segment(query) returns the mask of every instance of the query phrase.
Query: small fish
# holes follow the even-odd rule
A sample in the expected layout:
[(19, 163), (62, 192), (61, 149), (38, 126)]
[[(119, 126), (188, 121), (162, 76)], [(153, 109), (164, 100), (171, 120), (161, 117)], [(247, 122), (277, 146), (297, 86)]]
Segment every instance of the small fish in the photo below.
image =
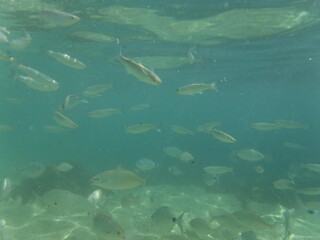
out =
[(137, 57), (133, 58), (134, 61), (143, 63), (147, 66), (154, 67), (152, 68), (159, 69), (177, 69), (191, 64), (195, 61), (187, 57), (181, 56), (143, 56), (141, 57)]
[(100, 85), (96, 85), (88, 87), (84, 90), (83, 91), (83, 95), (87, 97), (97, 97), (101, 96), (100, 94), (108, 90), (113, 88), (112, 84), (98, 84)]
[(73, 108), (77, 106), (82, 103), (87, 103), (89, 102), (85, 100), (80, 98), (79, 96), (75, 95), (67, 95), (61, 106), (61, 109), (64, 110), (68, 110)]
[(26, 102), (26, 99), (21, 98), (9, 97), (11, 98), (6, 98), (5, 101), (12, 104), (18, 104), (16, 105), (21, 104), (22, 104)]
[(47, 126), (43, 126), (43, 130), (44, 130), (50, 133), (59, 133), (67, 131), (65, 130), (67, 129), (58, 126), (54, 126), (46, 125)]
[(56, 87), (52, 88), (51, 89), (51, 85), (48, 85), (46, 81), (40, 81), (28, 76), (16, 75), (15, 78), (23, 83), (28, 87), (38, 91), (48, 92), (49, 91), (53, 91), (57, 90)]
[(195, 134), (190, 130), (181, 126), (175, 125), (171, 125), (171, 129), (175, 132), (182, 135), (189, 135), (193, 136)]
[(274, 123), (261, 122), (257, 122), (252, 124), (251, 123), (251, 127), (258, 130), (263, 131), (269, 131), (276, 130), (280, 129), (280, 125), (279, 127), (278, 125)]
[(143, 158), (136, 162), (136, 167), (141, 170), (144, 171), (144, 172), (153, 170), (156, 166), (156, 163), (150, 159), (147, 158)]
[(136, 104), (138, 105), (134, 105), (130, 107), (130, 110), (133, 111), (139, 111), (144, 110), (149, 108), (151, 106), (148, 104)]
[(77, 31), (70, 33), (71, 38), (72, 37), (95, 42), (106, 43), (116, 43), (120, 40), (117, 37), (109, 35), (94, 32), (84, 31)]
[(44, 172), (46, 168), (42, 163), (38, 162), (31, 162), (25, 167), (21, 169), (22, 173), (25, 177), (32, 178), (37, 178), (41, 176)]
[(254, 149), (249, 148), (251, 149), (242, 149), (236, 152), (236, 155), (240, 158), (244, 160), (253, 162), (262, 160), (264, 157), (265, 156), (256, 150)]
[(284, 145), (285, 146), (292, 149), (302, 150), (306, 148), (300, 144), (295, 143), (291, 142), (285, 142)]
[(210, 132), (213, 136), (213, 137), (222, 142), (231, 143), (237, 142), (236, 141), (236, 139), (230, 135), (222, 131), (215, 129), (211, 129), (210, 131), (209, 129), (209, 134)]
[(214, 82), (210, 84), (198, 83), (196, 83), (184, 86), (177, 89), (177, 93), (183, 95), (188, 95), (201, 94), (206, 90), (213, 90), (218, 91), (216, 84)]
[(22, 50), (26, 48), (30, 45), (32, 40), (31, 36), (27, 33), (25, 33), (25, 36), (17, 39), (11, 40), (10, 39), (9, 46), (10, 48), (16, 50)]
[(289, 120), (275, 120), (274, 123), (280, 127), (288, 129), (308, 129), (308, 125), (301, 123)]
[(46, 75), (30, 67), (20, 64), (16, 66), (17, 69), (23, 72), (31, 78), (31, 80), (29, 79), (28, 81), (34, 81), (40, 86), (42, 86), (39, 88), (44, 90), (42, 91), (54, 91), (58, 89), (59, 87), (59, 86), (58, 82)]
[(130, 171), (122, 169), (118, 169), (108, 170), (97, 175), (93, 177), (91, 181), (93, 186), (94, 185), (105, 189), (112, 190), (124, 190), (131, 189), (144, 185), (146, 181), (136, 174)]
[(158, 231), (161, 233), (169, 233), (175, 225), (176, 223), (178, 226), (183, 234), (182, 221), (184, 213), (177, 217), (174, 215), (171, 208), (167, 206), (163, 206), (159, 208), (152, 214), (151, 219), (156, 229), (154, 229)]
[(279, 179), (273, 182), (274, 189), (275, 188), (281, 190), (289, 190), (293, 189), (294, 182), (292, 180), (286, 179)]
[(140, 124), (138, 124), (130, 126), (126, 128), (125, 127), (125, 132), (133, 134), (140, 134), (151, 130), (156, 128), (158, 126), (154, 124), (142, 123)]
[(262, 166), (258, 165), (253, 167), (255, 168), (254, 169), (257, 173), (262, 174), (263, 174), (265, 170), (264, 169)]
[(55, 113), (54, 111), (54, 115), (53, 117), (56, 122), (60, 125), (68, 128), (76, 128), (78, 125), (70, 119), (61, 113), (57, 111)]
[(9, 131), (13, 130), (13, 127), (10, 126), (5, 124), (0, 124), (0, 132), (3, 131)]
[(100, 204), (102, 200), (102, 190), (98, 189), (94, 191), (88, 196), (87, 201), (93, 204), (98, 207)]
[(190, 220), (189, 224), (194, 231), (195, 231), (197, 235), (201, 237), (206, 236), (212, 236), (213, 233), (215, 228), (219, 227), (220, 224), (218, 222), (214, 222), (214, 224), (210, 224), (205, 220), (201, 218), (194, 218)]
[(206, 123), (201, 125), (196, 128), (197, 131), (200, 132), (204, 132), (208, 133), (208, 132), (216, 127), (221, 125), (221, 123), (219, 122), (208, 122), (210, 123)]
[(0, 51), (0, 60), (10, 62), (14, 62), (15, 60), (13, 57), (9, 56), (9, 54), (1, 50)]
[(79, 17), (69, 13), (57, 10), (51, 10), (47, 9), (49, 10), (43, 10), (38, 13), (38, 15), (34, 16), (31, 17), (36, 18), (37, 18), (42, 21), (43, 21), (43, 27), (46, 28), (50, 28), (68, 26), (77, 23), (80, 19)]
[(303, 188), (295, 189), (296, 192), (302, 194), (306, 195), (315, 196), (320, 195), (320, 187), (309, 187), (307, 188)]
[(320, 173), (320, 164), (317, 164), (310, 163), (306, 164), (302, 164), (301, 167), (305, 168), (312, 171)]
[(208, 167), (204, 167), (203, 170), (207, 173), (214, 175), (219, 175), (227, 173), (233, 173), (233, 168), (222, 166), (206, 166)]
[(112, 217), (101, 213), (97, 213), (93, 218), (93, 231), (99, 239), (104, 240), (125, 240), (125, 232), (121, 225), (115, 221)]
[(7, 35), (8, 34), (10, 33), (2, 30), (5, 28), (0, 28), (0, 42), (7, 43), (9, 43), (9, 39)]
[(63, 64), (68, 67), (76, 69), (85, 69), (86, 67), (86, 65), (84, 63), (77, 59), (66, 54), (58, 52), (55, 52), (51, 50), (48, 50), (48, 55), (54, 58), (59, 62)]
[(157, 75), (152, 71), (147, 68), (141, 64), (134, 61), (121, 55), (120, 55), (119, 59), (131, 74), (141, 81), (148, 84), (155, 85), (161, 84), (162, 82), (159, 76)]
[(187, 163), (190, 162), (192, 162), (194, 159), (193, 155), (190, 153), (186, 151), (185, 151), (181, 152), (181, 153), (179, 157), (180, 160)]
[(163, 150), (168, 156), (176, 158), (180, 158), (180, 156), (182, 152), (182, 150), (177, 147), (171, 146), (167, 147), (164, 147)]
[(0, 199), (3, 198), (9, 197), (8, 196), (12, 189), (12, 184), (10, 179), (8, 178), (4, 178), (1, 184), (0, 195)]
[(60, 172), (67, 172), (73, 169), (73, 167), (70, 163), (64, 162), (62, 163), (60, 163), (57, 167), (56, 165), (55, 170), (59, 171)]
[(110, 116), (116, 114), (122, 114), (121, 110), (119, 109), (98, 109), (100, 110), (96, 110), (88, 113), (88, 116), (92, 118), (102, 118)]

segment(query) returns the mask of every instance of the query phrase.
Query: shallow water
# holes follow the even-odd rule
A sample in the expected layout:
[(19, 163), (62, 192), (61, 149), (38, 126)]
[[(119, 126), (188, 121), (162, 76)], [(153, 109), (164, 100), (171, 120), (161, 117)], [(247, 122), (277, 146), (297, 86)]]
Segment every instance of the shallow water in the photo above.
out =
[[(153, 1), (149, 0), (129, 1), (64, 1), (26, 0), (16, 1), (0, 0), (0, 113), (2, 117), (0, 121), (0, 179), (3, 183), (0, 198), (0, 218), (6, 222), (0, 230), (0, 239), (11, 240), (34, 229), (35, 234), (26, 238), (53, 239), (57, 237), (68, 239), (96, 238), (91, 225), (94, 212), (109, 212), (124, 229), (127, 239), (143, 238), (166, 238), (147, 222), (154, 211), (162, 206), (171, 206), (177, 216), (185, 211), (183, 223), (187, 232), (190, 220), (196, 217), (211, 221), (220, 221), (221, 227), (215, 232), (214, 239), (241, 239), (241, 233), (253, 231), (257, 239), (315, 239), (319, 228), (316, 224), (320, 219), (318, 215), (309, 214), (305, 205), (311, 201), (319, 202), (319, 195), (297, 195), (297, 190), (312, 187), (319, 187), (320, 173), (300, 167), (307, 163), (320, 164), (319, 141), (319, 69), (319, 34), (320, 6), (317, 0), (297, 1), (219, 1), (197, 0)], [(90, 179), (97, 174), (117, 167), (128, 169), (146, 180), (146, 185), (135, 189), (111, 192), (103, 188), (104, 200), (97, 207), (85, 201), (90, 193), (97, 189), (90, 184)], [(16, 75), (27, 75), (17, 69), (18, 63), (33, 68), (58, 82), (60, 86), (58, 90), (46, 92), (33, 89), (17, 79)], [(118, 59), (119, 54), (134, 60), (159, 76), (163, 82), (155, 86), (138, 80)], [(71, 198), (81, 198), (79, 208), (62, 207), (55, 216), (40, 202), (57, 188), (58, 199), (65, 195)], [(206, 90), (200, 94), (180, 95), (176, 90), (191, 83), (216, 83), (218, 91)], [(237, 141), (230, 143), (215, 138), (210, 132), (198, 132), (196, 128), (210, 122), (221, 122), (215, 128), (233, 137)], [(71, 68), (48, 55), (47, 50), (70, 55), (87, 65), (85, 69)], [(253, 123), (272, 123), (279, 119), (293, 121), (300, 126), (263, 131), (251, 127)], [(237, 151), (250, 148), (262, 153), (265, 158), (256, 162), (237, 158)], [(232, 172), (216, 176), (208, 176), (202, 169), (208, 166), (224, 166), (232, 168)], [(193, 161), (181, 161), (180, 156), (172, 157), (162, 149), (175, 147), (194, 156)], [(119, 109), (122, 113), (100, 118), (89, 118), (88, 113), (100, 109)], [(213, 196), (220, 194), (231, 201), (219, 206), (218, 217), (209, 206)], [(100, 84), (112, 84), (113, 88), (90, 96), (82, 94), (85, 89)], [(55, 111), (59, 111), (75, 123), (76, 128), (69, 128), (56, 122), (53, 117)], [(139, 134), (130, 134), (124, 129), (142, 123), (153, 124), (153, 128)], [(142, 158), (152, 159), (156, 168), (144, 172), (137, 169), (136, 164)], [(44, 10), (57, 10), (80, 17), (79, 21), (70, 23), (65, 15), (48, 16)], [(31, 44), (20, 50), (9, 45), (15, 39), (23, 40), (29, 34), (32, 39)], [(46, 169), (38, 176), (28, 177), (25, 170), (40, 163)], [(68, 95), (76, 95), (83, 101), (67, 109), (62, 109)], [(279, 179), (290, 179), (290, 189), (276, 189), (273, 182)], [(172, 124), (191, 130), (193, 134), (183, 134), (172, 131)], [(57, 166), (62, 163), (69, 163), (74, 167), (69, 171), (58, 171)], [(248, 206), (251, 201), (265, 210), (255, 212)], [(233, 227), (235, 218), (243, 219), (244, 226)], [(271, 223), (263, 216), (270, 213), (276, 220)], [(41, 227), (47, 220), (52, 226), (52, 231)], [(60, 222), (69, 224), (66, 230), (61, 230)], [(59, 127), (47, 132), (45, 126)], [(171, 234), (180, 234), (175, 225)], [(6, 185), (4, 179), (10, 179), (10, 186)], [(257, 217), (262, 224), (254, 225)], [(200, 236), (202, 240), (213, 236)], [(264, 171), (256, 172), (257, 166)], [(34, 173), (38, 169), (28, 169)], [(235, 231), (224, 232), (228, 228)]]

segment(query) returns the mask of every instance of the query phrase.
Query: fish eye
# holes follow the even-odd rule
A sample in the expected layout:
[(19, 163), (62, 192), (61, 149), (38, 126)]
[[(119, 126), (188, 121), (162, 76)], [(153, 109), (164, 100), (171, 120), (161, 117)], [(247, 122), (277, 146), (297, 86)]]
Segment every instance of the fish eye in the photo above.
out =
[(174, 222), (176, 222), (177, 218), (175, 217), (173, 217), (172, 220)]

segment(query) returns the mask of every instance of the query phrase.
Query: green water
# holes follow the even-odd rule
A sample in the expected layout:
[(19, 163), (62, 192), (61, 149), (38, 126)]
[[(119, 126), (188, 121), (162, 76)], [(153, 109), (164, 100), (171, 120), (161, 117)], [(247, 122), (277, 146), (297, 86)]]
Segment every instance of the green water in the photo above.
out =
[[(150, 216), (158, 208), (167, 204), (174, 209), (177, 216), (185, 211), (184, 228), (191, 229), (188, 223), (195, 216), (214, 222), (211, 206), (217, 204), (224, 212), (218, 215), (221, 226), (213, 236), (198, 236), (198, 239), (241, 239), (241, 233), (253, 231), (257, 239), (316, 239), (320, 230), (316, 225), (320, 218), (308, 215), (299, 202), (319, 202), (319, 194), (297, 194), (297, 190), (312, 187), (318, 188), (320, 179), (318, 172), (301, 167), (302, 164), (320, 164), (319, 141), (319, 33), (320, 6), (317, 0), (299, 1), (225, 1), (191, 0), (159, 1), (153, 0), (91, 1), (0, 0), (0, 85), (0, 124), (11, 127), (0, 131), (0, 180), (9, 179), (12, 187), (2, 187), (0, 198), (0, 218), (7, 222), (0, 230), (4, 240), (18, 239), (27, 232), (34, 232), (26, 239), (96, 239), (92, 226), (92, 212), (104, 211), (114, 216), (126, 233), (126, 239), (151, 238), (164, 239), (164, 234), (157, 231), (157, 226), (149, 226)], [(89, 183), (94, 175), (120, 166), (134, 172), (146, 180), (146, 185), (134, 189), (114, 191), (102, 189), (107, 201), (102, 201), (98, 211), (85, 200), (96, 188)], [(59, 90), (46, 92), (33, 89), (17, 79), (17, 75), (27, 75), (18, 69), (19, 64), (33, 68), (58, 82)], [(119, 60), (119, 54), (142, 64), (161, 78), (162, 83), (156, 86), (142, 82), (130, 73)], [(213, 121), (222, 123), (216, 128), (237, 139), (233, 144), (220, 141), (211, 134), (197, 131), (200, 125)], [(176, 90), (191, 83), (216, 83), (218, 91), (208, 90), (196, 95), (179, 95)], [(68, 67), (47, 54), (48, 50), (70, 55), (84, 63), (87, 67), (81, 70)], [(273, 123), (279, 119), (293, 121), (304, 126), (292, 128), (282, 127), (268, 132), (252, 128), (253, 123)], [(251, 147), (265, 156), (258, 162), (245, 161), (237, 156), (237, 151)], [(172, 146), (192, 154), (194, 160), (186, 162), (165, 153), (164, 149)], [(232, 168), (233, 172), (214, 177), (205, 175), (203, 168), (209, 166), (224, 166)], [(112, 88), (94, 97), (84, 96), (85, 88), (99, 84), (111, 84)], [(119, 109), (122, 113), (102, 118), (89, 118), (88, 113), (97, 109)], [(78, 16), (80, 20), (71, 24), (65, 24), (66, 16), (56, 15), (48, 21), (49, 15), (43, 10), (57, 10)], [(155, 128), (140, 134), (126, 133), (126, 127), (143, 123), (155, 124)], [(73, 94), (85, 102), (71, 109), (61, 111), (61, 106), (67, 96)], [(54, 120), (54, 111), (60, 112), (76, 123), (77, 128), (66, 128)], [(157, 166), (148, 172), (136, 168), (137, 160), (150, 158)], [(18, 51), (12, 46), (12, 41), (21, 39), (29, 34), (32, 39), (31, 44)], [(237, 213), (250, 222), (241, 228), (231, 227), (229, 216), (238, 217)], [(46, 169), (37, 176), (26, 173), (34, 161)], [(51, 213), (47, 208), (54, 200), (54, 195), (66, 205)], [(272, 184), (279, 179), (290, 179), (290, 189), (279, 189)], [(183, 135), (171, 130), (173, 124), (192, 130), (193, 135)], [(55, 168), (65, 161), (74, 167), (69, 171), (59, 171)], [(262, 217), (269, 214), (280, 216), (278, 221), (270, 223)], [(58, 126), (62, 132), (54, 133), (45, 130), (44, 126)], [(221, 207), (214, 199), (220, 194), (227, 199)], [(264, 220), (265, 227), (253, 225), (255, 217)], [(148, 105), (144, 110), (132, 111), (132, 107), (139, 104)], [(74, 208), (62, 199), (79, 202), (79, 208)], [(51, 219), (68, 224), (66, 232)], [(236, 236), (223, 233), (224, 229), (231, 228)], [(292, 236), (285, 233), (287, 219)], [(249, 207), (258, 203), (259, 212)], [(264, 173), (257, 173), (256, 166), (263, 168)], [(68, 191), (55, 193), (55, 188)], [(172, 233), (180, 235), (175, 227)], [(16, 61), (3, 59), (3, 55)], [(245, 212), (255, 216), (240, 215)], [(92, 33), (105, 34), (98, 37)], [(129, 198), (129, 207), (124, 203)], [(152, 58), (149, 62), (142, 57)], [(290, 214), (282, 214), (290, 209)]]

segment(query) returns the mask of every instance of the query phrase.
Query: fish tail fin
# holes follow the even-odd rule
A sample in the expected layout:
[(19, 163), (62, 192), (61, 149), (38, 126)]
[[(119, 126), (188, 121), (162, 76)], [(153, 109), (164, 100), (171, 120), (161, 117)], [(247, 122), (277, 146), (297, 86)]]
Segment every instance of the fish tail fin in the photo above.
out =
[(219, 92), (219, 88), (218, 90), (216, 82), (212, 82), (211, 84), (211, 88), (217, 92)]

